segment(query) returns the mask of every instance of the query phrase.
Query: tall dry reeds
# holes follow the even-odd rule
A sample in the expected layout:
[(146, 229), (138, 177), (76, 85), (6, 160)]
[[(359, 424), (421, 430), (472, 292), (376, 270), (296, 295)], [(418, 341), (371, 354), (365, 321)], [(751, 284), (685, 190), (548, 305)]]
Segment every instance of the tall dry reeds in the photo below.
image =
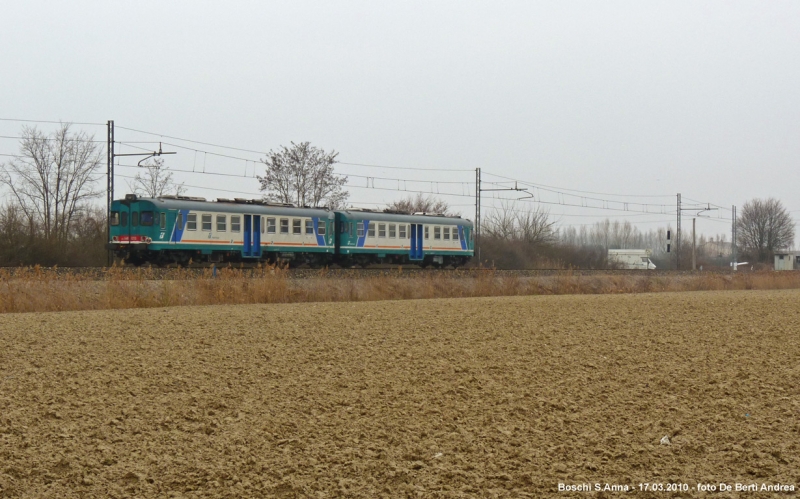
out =
[(487, 270), (421, 274), (407, 277), (400, 268), (384, 275), (354, 279), (336, 277), (324, 269), (309, 279), (291, 279), (286, 269), (273, 266), (264, 266), (253, 269), (222, 268), (197, 270), (175, 269), (156, 271), (144, 268), (133, 271), (113, 267), (93, 275), (47, 271), (37, 267), (9, 269), (0, 269), (0, 313), (161, 307), (191, 305), (275, 303), (333, 301), (360, 301), (529, 295), (632, 293), (676, 291), (774, 289), (800, 288), (800, 272), (764, 272), (733, 274), (619, 275), (579, 275), (569, 271), (549, 276), (526, 277)]

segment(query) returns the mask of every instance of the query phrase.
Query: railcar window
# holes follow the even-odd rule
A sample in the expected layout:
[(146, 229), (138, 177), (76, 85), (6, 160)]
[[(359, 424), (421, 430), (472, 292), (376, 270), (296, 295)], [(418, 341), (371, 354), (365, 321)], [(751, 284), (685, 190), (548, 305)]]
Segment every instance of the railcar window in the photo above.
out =
[(378, 224), (378, 237), (385, 238), (386, 236), (386, 224)]
[(136, 212), (132, 212), (131, 217), (131, 225), (132, 227), (136, 227), (138, 226), (139, 218), (139, 212), (134, 211)]
[(225, 232), (227, 228), (227, 216), (225, 215), (217, 215), (216, 218), (216, 230), (219, 232)]
[(302, 232), (301, 220), (299, 219), (293, 219), (293, 234), (296, 235), (300, 235)]
[(450, 240), (450, 228), (448, 227), (444, 227), (443, 230), (443, 239), (446, 240)]
[(128, 224), (128, 213), (126, 212), (121, 212), (120, 219), (120, 224), (122, 227), (126, 227)]
[(318, 225), (317, 234), (320, 235), (324, 236), (326, 233), (326, 222), (322, 220), (318, 223)]
[(120, 223), (120, 213), (117, 211), (112, 211), (111, 213), (111, 217), (110, 224), (113, 226), (118, 226)]
[(238, 215), (232, 215), (231, 218), (231, 231), (234, 232), (240, 232), (241, 230), (241, 217)]
[(265, 227), (265, 219), (262, 215), (262, 217), (260, 217), (260, 229), (262, 234), (265, 233), (266, 228)]
[(191, 214), (187, 214), (187, 225), (186, 230), (192, 231), (196, 231), (197, 227), (197, 214), (195, 214), (189, 213)]
[(275, 234), (276, 232), (276, 219), (274, 218), (267, 218), (267, 233), (271, 234)]
[(371, 223), (373, 224), (368, 224), (367, 231), (368, 237), (375, 237), (375, 223)]
[(177, 216), (177, 220), (176, 225), (177, 230), (182, 230), (183, 228), (183, 214), (179, 212)]
[(399, 225), (399, 238), (402, 239), (406, 239), (407, 237), (407, 225), (403, 224)]
[(141, 213), (141, 217), (140, 221), (142, 226), (152, 226), (154, 222), (154, 215), (152, 211), (144, 211), (142, 212)]
[(356, 233), (355, 227), (355, 223), (354, 222), (350, 222), (349, 225), (349, 235), (352, 237), (354, 237)]
[(357, 227), (357, 235), (359, 238), (364, 236), (365, 231), (364, 230), (364, 222), (358, 222)]
[(161, 212), (159, 220), (160, 222), (160, 229), (166, 229), (166, 213)]
[(280, 219), (280, 232), (283, 234), (288, 234), (289, 232), (289, 219), (287, 218), (284, 218)]
[(394, 224), (389, 224), (388, 229), (389, 227), (389, 237), (392, 238), (396, 238), (396, 225)]
[(202, 231), (209, 231), (209, 233), (212, 229), (212, 215), (208, 214), (203, 214), (201, 217)]
[(305, 221), (305, 234), (308, 235), (313, 235), (314, 233), (313, 224), (313, 220), (309, 219), (308, 219), (306, 220)]
[(430, 227), (426, 226), (424, 228), (424, 238), (425, 240), (429, 239), (429, 228)]
[(440, 240), (441, 238), (441, 233), (440, 235), (441, 227), (437, 226), (435, 226), (434, 229), (434, 240)]

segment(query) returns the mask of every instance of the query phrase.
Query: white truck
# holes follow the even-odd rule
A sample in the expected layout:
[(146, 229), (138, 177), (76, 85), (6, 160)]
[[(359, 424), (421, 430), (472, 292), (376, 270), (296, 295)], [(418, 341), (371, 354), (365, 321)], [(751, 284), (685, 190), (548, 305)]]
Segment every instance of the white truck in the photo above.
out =
[(647, 249), (609, 249), (607, 258), (609, 267), (615, 267), (625, 269), (633, 269), (654, 270), (656, 267), (649, 258), (651, 254), (651, 250)]

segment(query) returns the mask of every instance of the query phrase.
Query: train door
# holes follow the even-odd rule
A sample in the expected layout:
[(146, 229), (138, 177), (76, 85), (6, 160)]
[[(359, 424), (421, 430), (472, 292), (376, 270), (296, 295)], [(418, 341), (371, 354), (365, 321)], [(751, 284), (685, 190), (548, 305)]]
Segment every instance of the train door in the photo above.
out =
[(410, 251), (409, 260), (422, 260), (424, 256), (423, 224), (411, 224), (410, 236), (411, 240), (410, 245)]
[(242, 256), (246, 258), (261, 258), (261, 241), (260, 236), (261, 232), (260, 223), (261, 217), (258, 215), (252, 215), (246, 214), (244, 217), (244, 236), (243, 241)]

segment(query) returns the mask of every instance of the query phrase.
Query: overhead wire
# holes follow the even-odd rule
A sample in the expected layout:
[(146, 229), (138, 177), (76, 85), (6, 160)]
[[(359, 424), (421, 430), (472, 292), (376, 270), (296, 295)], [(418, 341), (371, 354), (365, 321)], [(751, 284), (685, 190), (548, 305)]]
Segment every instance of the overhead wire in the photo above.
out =
[(70, 121), (39, 120), (26, 119), (6, 118), (0, 118), (0, 121), (17, 122), (30, 122), (37, 123), (60, 124), (85, 125), (86, 126), (107, 126), (107, 123), (80, 122)]
[(482, 172), (492, 176), (505, 179), (511, 181), (517, 182), (521, 184), (539, 188), (557, 189), (560, 191), (577, 192), (589, 194), (602, 195), (620, 197), (633, 197), (656, 198), (670, 198), (676, 195), (647, 195), (625, 194), (615, 194), (566, 188), (536, 183), (492, 173), (491, 172), (482, 170)]

